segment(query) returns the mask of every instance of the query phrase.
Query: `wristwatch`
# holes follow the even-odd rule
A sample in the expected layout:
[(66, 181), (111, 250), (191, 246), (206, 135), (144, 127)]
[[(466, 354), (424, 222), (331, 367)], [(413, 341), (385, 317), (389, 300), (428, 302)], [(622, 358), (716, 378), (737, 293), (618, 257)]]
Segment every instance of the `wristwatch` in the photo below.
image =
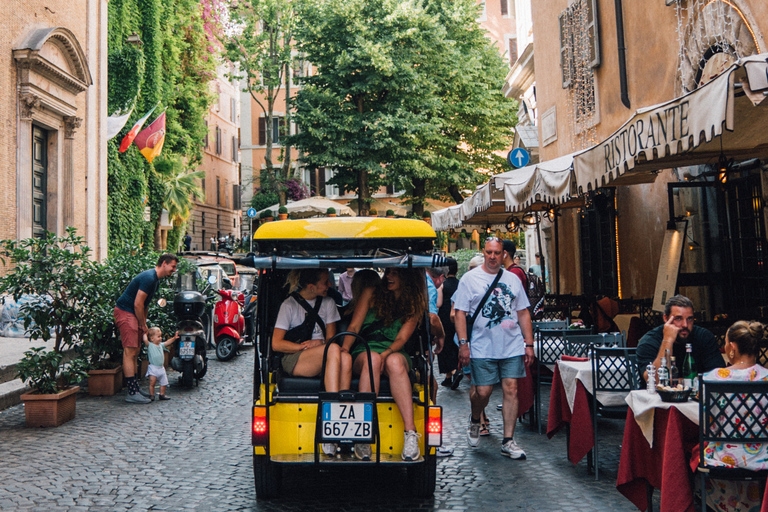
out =
[(463, 338), (459, 340), (459, 346), (463, 346), (467, 344), (468, 344), (468, 340), (465, 338)]

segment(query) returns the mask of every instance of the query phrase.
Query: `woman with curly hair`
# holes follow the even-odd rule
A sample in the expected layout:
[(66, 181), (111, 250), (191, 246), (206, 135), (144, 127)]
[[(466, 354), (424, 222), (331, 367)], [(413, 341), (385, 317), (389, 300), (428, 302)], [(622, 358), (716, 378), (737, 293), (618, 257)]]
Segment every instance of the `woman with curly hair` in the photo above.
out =
[[(378, 287), (365, 289), (359, 298), (348, 330), (360, 334), (367, 341), (371, 351), (372, 371), (375, 389), (371, 391), (367, 354), (362, 344), (353, 344), (355, 340), (351, 335), (345, 338), (342, 351), (349, 351), (352, 356), (354, 373), (360, 375), (360, 392), (375, 391), (378, 395), (381, 373), (388, 376), (392, 395), (401, 413), (405, 429), (402, 460), (417, 460), (420, 455), (418, 440), (413, 414), (412, 387), (409, 376), (411, 365), (410, 357), (404, 350), (405, 345), (425, 315), (427, 306), (426, 284), (424, 270), (397, 268), (387, 268)], [(356, 444), (355, 455), (364, 460), (371, 459), (371, 445)]]

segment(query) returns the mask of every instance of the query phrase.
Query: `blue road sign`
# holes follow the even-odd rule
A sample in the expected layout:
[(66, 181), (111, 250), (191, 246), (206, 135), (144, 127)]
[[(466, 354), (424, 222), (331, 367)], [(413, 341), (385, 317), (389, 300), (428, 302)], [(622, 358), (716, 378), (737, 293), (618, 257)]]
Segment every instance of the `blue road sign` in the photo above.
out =
[(515, 148), (508, 153), (507, 159), (509, 164), (514, 167), (517, 168), (525, 167), (529, 162), (530, 160), (530, 155), (525, 149), (521, 148)]
[(247, 213), (248, 217), (252, 218), (256, 217), (256, 209), (254, 208), (249, 208), (247, 211)]

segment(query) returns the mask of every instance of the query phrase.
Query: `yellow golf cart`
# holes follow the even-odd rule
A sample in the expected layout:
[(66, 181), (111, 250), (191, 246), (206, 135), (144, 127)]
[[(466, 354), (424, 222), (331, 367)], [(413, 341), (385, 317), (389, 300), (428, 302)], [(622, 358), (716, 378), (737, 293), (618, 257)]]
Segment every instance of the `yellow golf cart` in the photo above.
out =
[[(428, 497), (434, 494), (436, 474), (436, 448), (442, 444), (442, 411), (431, 398), (435, 393), (432, 371), (432, 354), (426, 317), (407, 346), (413, 364), (412, 380), (414, 416), (418, 431), (421, 457), (412, 461), (402, 461), (403, 421), (391, 395), (386, 377), (382, 375), (379, 395), (357, 392), (357, 379), (353, 377), (352, 389), (334, 393), (324, 392), (322, 376), (311, 378), (295, 377), (282, 372), (279, 357), (273, 353), (271, 346), (273, 329), (280, 306), (287, 296), (286, 278), (291, 269), (314, 268), (349, 268), (427, 267), (442, 265), (442, 257), (432, 252), (435, 233), (428, 224), (420, 220), (361, 218), (326, 218), (269, 222), (260, 227), (254, 234), (254, 243), (258, 252), (237, 262), (260, 269), (256, 329), (258, 336), (258, 351), (255, 357), (252, 436), (255, 489), (258, 498), (272, 498), (279, 490), (283, 468), (292, 465), (313, 465), (318, 468), (346, 466), (353, 468), (376, 465), (406, 468), (411, 493), (418, 497)], [(359, 443), (372, 444), (373, 453), (369, 461), (355, 459), (352, 448)], [(334, 456), (322, 453), (321, 443), (335, 442), (342, 450)], [(342, 343), (344, 334), (338, 333), (331, 342)]]

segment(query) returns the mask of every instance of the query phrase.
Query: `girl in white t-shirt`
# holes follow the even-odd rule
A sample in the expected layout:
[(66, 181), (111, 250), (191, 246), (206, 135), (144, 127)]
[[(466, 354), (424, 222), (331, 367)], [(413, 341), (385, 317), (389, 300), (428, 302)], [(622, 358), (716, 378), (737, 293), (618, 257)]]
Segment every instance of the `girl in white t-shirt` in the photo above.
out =
[[(287, 279), (292, 293), (282, 304), (279, 311), (272, 338), (272, 350), (284, 354), (281, 361), (284, 371), (294, 376), (309, 377), (318, 376), (322, 370), (323, 355), (325, 350), (325, 343), (336, 334), (336, 323), (340, 317), (334, 301), (326, 295), (330, 285), (328, 269), (305, 269), (292, 271)], [(324, 379), (326, 391), (333, 392), (350, 388), (352, 360), (348, 353), (342, 353), (338, 344), (334, 343), (328, 349)], [(316, 322), (310, 324), (305, 322), (308, 313), (306, 307), (316, 312), (323, 324)]]

